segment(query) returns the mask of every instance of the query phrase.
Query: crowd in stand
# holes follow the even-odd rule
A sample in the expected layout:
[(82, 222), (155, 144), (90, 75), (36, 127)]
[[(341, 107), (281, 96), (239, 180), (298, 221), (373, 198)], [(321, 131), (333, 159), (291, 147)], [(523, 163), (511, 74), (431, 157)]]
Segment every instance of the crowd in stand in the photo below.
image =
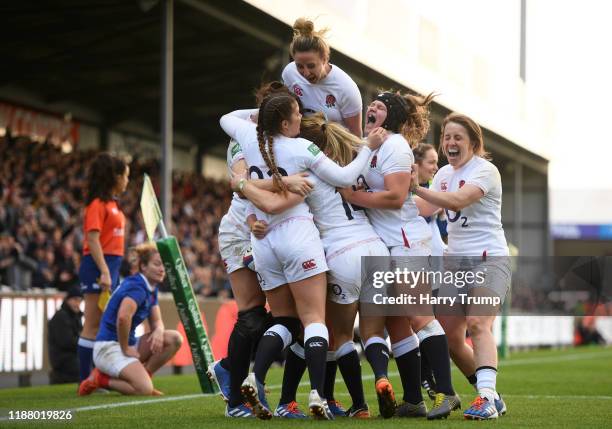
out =
[[(51, 143), (38, 143), (23, 137), (14, 137), (7, 133), (0, 141), (0, 284), (18, 290), (33, 288), (54, 288), (65, 291), (78, 284), (78, 270), (83, 241), (82, 218), (85, 199), (87, 170), (90, 161), (94, 158), (95, 152), (75, 150), (67, 154)], [(218, 250), (217, 233), (219, 222), (230, 203), (231, 195), (228, 184), (207, 179), (196, 173), (174, 172), (172, 218), (169, 231), (178, 238), (195, 292), (205, 296), (226, 296), (230, 291)], [(126, 231), (128, 248), (146, 240), (139, 205), (144, 173), (149, 174), (159, 195), (159, 163), (152, 160), (142, 161), (134, 158), (130, 164), (131, 177), (128, 189), (118, 201), (128, 220)], [(129, 272), (129, 255), (124, 262), (123, 273)]]

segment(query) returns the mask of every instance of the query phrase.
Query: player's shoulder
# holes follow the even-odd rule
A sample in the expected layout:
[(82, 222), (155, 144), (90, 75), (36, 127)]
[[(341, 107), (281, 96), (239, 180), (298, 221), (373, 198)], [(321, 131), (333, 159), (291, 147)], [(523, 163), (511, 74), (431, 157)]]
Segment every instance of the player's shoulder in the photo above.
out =
[(330, 77), (335, 80), (342, 83), (348, 83), (355, 84), (354, 80), (346, 72), (336, 65), (332, 64), (331, 63), (332, 69), (332, 71), (329, 76)]
[(291, 82), (296, 79), (300, 75), (298, 71), (294, 61), (292, 61), (285, 66), (281, 74), (281, 77), (286, 86), (287, 85), (294, 82)]
[(434, 183), (437, 183), (449, 178), (449, 177), (453, 175), (454, 171), (453, 167), (449, 164), (446, 164), (437, 171), (433, 179)]
[(338, 86), (346, 90), (348, 90), (360, 95), (360, 93), (357, 85), (351, 77), (344, 71), (339, 67), (335, 65), (332, 65), (332, 71), (329, 75), (330, 85)]
[(440, 168), (436, 174), (436, 176), (440, 175), (441, 176), (452, 174), (453, 170), (453, 167), (449, 164), (447, 164)]
[[(295, 141), (291, 142), (295, 147), (296, 149), (303, 150), (307, 150), (312, 153), (313, 152), (320, 152), (320, 149), (311, 141), (307, 139), (300, 137), (296, 137), (298, 138), (292, 139)], [(314, 150), (315, 147), (318, 150)], [(313, 153), (314, 156), (317, 153)]]
[(385, 154), (395, 154), (404, 153), (413, 156), (412, 151), (409, 144), (406, 140), (401, 134), (393, 133), (388, 136), (380, 148), (378, 152)]
[(106, 202), (99, 198), (99, 197), (95, 197), (86, 207), (88, 210), (97, 209), (104, 209), (106, 206)]
[(499, 171), (497, 167), (490, 161), (484, 158), (479, 156), (475, 156), (474, 162), (473, 160), (474, 165), (474, 169), (480, 171), (486, 171), (499, 175)]
[(126, 295), (128, 292), (133, 291), (146, 290), (147, 286), (146, 282), (143, 277), (139, 272), (135, 274), (127, 277), (123, 280), (121, 284), (121, 288)]

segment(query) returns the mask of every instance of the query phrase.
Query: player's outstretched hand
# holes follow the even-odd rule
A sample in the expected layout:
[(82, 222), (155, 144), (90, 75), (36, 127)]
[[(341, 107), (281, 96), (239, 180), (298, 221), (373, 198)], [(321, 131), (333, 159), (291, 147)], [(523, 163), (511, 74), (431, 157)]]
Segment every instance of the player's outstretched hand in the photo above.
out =
[(367, 138), (369, 148), (372, 150), (376, 150), (383, 144), (386, 139), (388, 135), (387, 131), (381, 127), (377, 127), (370, 132)]
[(310, 181), (305, 178), (309, 175), (307, 172), (300, 173), (285, 177), (283, 177), (283, 181), (287, 186), (288, 190), (291, 192), (305, 197), (313, 190), (314, 186)]

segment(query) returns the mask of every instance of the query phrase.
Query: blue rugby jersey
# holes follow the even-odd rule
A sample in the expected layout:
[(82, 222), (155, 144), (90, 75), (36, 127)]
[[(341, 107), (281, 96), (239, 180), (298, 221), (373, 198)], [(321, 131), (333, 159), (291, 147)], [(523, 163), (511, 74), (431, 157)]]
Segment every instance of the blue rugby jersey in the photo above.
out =
[(132, 324), (130, 328), (129, 339), (129, 346), (136, 345), (135, 331), (136, 327), (150, 316), (152, 306), (158, 305), (158, 291), (157, 287), (152, 287), (141, 273), (135, 275), (125, 278), (121, 284), (114, 290), (101, 320), (99, 331), (95, 341), (118, 341), (117, 330), (117, 318), (120, 305), (124, 298), (128, 297), (135, 301), (138, 307), (132, 318)]

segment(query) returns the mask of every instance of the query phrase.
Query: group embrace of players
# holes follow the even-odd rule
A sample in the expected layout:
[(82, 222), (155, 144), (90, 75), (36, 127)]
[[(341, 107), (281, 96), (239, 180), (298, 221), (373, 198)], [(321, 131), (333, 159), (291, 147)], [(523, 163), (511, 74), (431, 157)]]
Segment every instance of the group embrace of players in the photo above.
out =
[[(367, 283), (362, 286), (361, 261), (362, 256), (400, 257), (404, 268), (418, 270), (424, 257), (442, 255), (482, 258), (489, 277), (489, 292), (504, 298), (510, 283), (510, 265), (487, 262), (491, 257), (509, 255), (501, 223), (501, 179), (497, 168), (487, 160), (480, 127), (468, 117), (454, 113), (444, 118), (440, 146), (450, 164), (437, 171), (437, 153), (433, 146), (421, 143), (429, 130), (428, 107), (433, 98), (389, 92), (379, 93), (367, 107), (363, 131), (361, 94), (349, 75), (329, 62), (330, 48), (310, 20), (298, 19), (294, 26), (294, 36), (290, 49), (294, 61), (286, 66), (282, 75), (283, 84), (276, 82), (263, 86), (257, 94), (257, 109), (235, 111), (221, 117), (220, 125), (231, 138), (227, 157), (234, 193), (232, 203), (219, 228), (219, 246), (238, 306), (238, 319), (230, 338), (227, 357), (210, 365), (209, 376), (216, 381), (227, 404), (226, 416), (240, 418), (307, 418), (296, 402), (296, 391), (306, 368), (310, 377), (309, 414), (318, 420), (337, 417), (368, 418), (372, 415), (365, 399), (359, 357), (353, 341), (353, 327)], [(445, 418), (462, 405), (451, 383), (450, 356), (477, 391), (476, 398), (463, 413), (467, 419), (493, 419), (506, 412), (506, 406), (496, 391), (497, 355), (492, 330), (495, 315), (458, 315), (434, 317), (432, 312), (392, 316), (362, 311), (359, 315), (359, 330), (366, 357), (374, 373), (379, 412), (382, 417), (421, 417), (431, 419)], [(266, 400), (265, 382), (268, 369), (283, 351), (287, 350), (280, 404), (273, 409)], [(334, 383), (338, 367), (351, 397), (352, 406), (346, 411), (334, 398)], [(400, 404), (388, 377), (389, 354), (393, 353), (404, 390)], [(448, 216), (448, 247), (442, 242), (432, 217), (443, 210)], [(422, 396), (421, 379), (427, 379), (432, 403), (428, 410)], [(249, 373), (252, 350), (256, 349), (253, 373)], [(470, 333), (473, 348), (465, 343), (466, 330)], [(428, 182), (436, 172), (430, 187), (419, 185)]]

